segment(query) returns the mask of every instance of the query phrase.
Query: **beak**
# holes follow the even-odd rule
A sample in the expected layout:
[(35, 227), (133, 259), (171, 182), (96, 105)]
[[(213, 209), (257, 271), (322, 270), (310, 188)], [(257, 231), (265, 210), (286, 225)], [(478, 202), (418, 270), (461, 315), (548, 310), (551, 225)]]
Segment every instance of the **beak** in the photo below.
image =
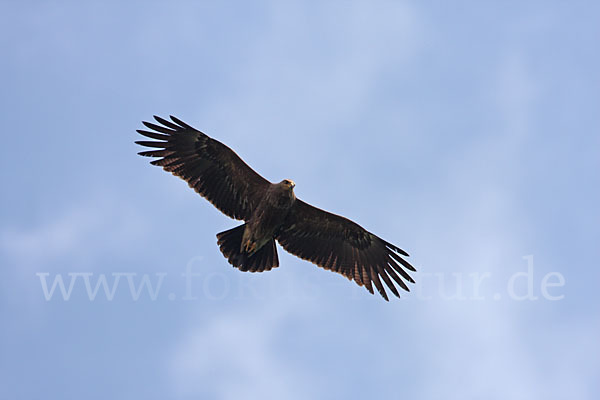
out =
[(291, 184), (291, 188), (294, 189), (296, 185), (295, 184), (293, 181)]

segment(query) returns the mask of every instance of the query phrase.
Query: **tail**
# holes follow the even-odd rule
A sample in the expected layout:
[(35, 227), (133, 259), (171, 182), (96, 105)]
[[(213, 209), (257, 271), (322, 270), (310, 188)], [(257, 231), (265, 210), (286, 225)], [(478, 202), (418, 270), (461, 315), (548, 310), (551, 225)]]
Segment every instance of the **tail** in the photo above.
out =
[(245, 252), (240, 252), (243, 233), (246, 225), (244, 224), (234, 228), (217, 234), (218, 244), (223, 255), (227, 258), (229, 263), (242, 271), (261, 272), (270, 270), (279, 266), (277, 251), (274, 238), (268, 242), (255, 253), (250, 256)]

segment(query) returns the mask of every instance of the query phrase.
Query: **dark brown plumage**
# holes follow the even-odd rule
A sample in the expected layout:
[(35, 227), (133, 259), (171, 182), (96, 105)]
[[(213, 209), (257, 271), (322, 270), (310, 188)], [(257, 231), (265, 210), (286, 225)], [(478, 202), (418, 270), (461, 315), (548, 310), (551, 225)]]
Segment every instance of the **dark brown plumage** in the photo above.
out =
[(246, 221), (242, 225), (217, 234), (219, 249), (233, 266), (243, 271), (260, 272), (269, 270), (279, 265), (275, 240), (287, 251), (326, 269), (338, 272), (374, 293), (373, 286), (388, 301), (384, 283), (396, 296), (400, 296), (395, 284), (409, 292), (405, 281), (415, 283), (405, 270), (416, 271), (402, 256), (409, 256), (403, 250), (367, 231), (351, 220), (314, 207), (296, 198), (293, 191), (295, 184), (289, 179), (273, 185), (253, 170), (228, 147), (172, 116), (170, 121), (154, 116), (158, 124), (142, 122), (149, 130), (137, 130), (140, 134), (154, 140), (135, 143), (154, 149), (138, 153), (143, 156), (158, 157), (151, 164), (160, 166), (165, 170), (187, 181), (190, 187), (207, 199), (222, 212), (232, 218)]

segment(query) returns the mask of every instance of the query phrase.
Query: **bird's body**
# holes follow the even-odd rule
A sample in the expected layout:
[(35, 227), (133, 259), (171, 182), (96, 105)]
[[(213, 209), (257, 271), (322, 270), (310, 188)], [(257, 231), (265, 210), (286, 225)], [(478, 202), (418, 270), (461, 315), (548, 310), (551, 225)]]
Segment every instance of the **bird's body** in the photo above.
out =
[(268, 181), (254, 171), (246, 164), (228, 147), (174, 117), (169, 121), (155, 116), (160, 125), (144, 122), (152, 131), (138, 130), (139, 133), (157, 141), (138, 141), (140, 145), (157, 149), (138, 153), (141, 155), (160, 158), (151, 162), (187, 181), (190, 186), (228, 216), (245, 221), (242, 225), (217, 234), (219, 249), (233, 266), (243, 271), (258, 272), (266, 271), (279, 266), (276, 241), (287, 251), (322, 267), (342, 274), (373, 293), (373, 284), (387, 301), (387, 295), (381, 281), (399, 298), (398, 292), (392, 280), (404, 290), (409, 290), (404, 281), (415, 282), (404, 269), (416, 271), (402, 256), (409, 256), (406, 252), (373, 234), (346, 218), (318, 209), (296, 198), (293, 190), (295, 185), (293, 181), (287, 179), (275, 184)]
[(245, 250), (250, 256), (266, 244), (275, 234), (284, 222), (295, 200), (295, 196), (293, 192), (294, 185), (289, 180), (285, 180), (277, 184), (271, 184), (267, 190), (263, 199), (259, 202), (255, 211), (250, 219), (246, 222), (242, 242), (241, 250)]

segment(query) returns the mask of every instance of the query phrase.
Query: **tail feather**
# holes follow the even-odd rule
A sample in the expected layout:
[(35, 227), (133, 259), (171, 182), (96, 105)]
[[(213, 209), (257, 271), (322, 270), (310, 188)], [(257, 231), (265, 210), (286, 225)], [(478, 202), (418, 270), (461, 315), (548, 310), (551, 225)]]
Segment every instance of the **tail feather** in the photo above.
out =
[(242, 271), (257, 272), (261, 272), (270, 270), (279, 266), (277, 251), (274, 238), (268, 242), (255, 253), (250, 256), (245, 252), (240, 252), (243, 233), (245, 228), (245, 224), (239, 226), (217, 234), (219, 248), (230, 264)]

